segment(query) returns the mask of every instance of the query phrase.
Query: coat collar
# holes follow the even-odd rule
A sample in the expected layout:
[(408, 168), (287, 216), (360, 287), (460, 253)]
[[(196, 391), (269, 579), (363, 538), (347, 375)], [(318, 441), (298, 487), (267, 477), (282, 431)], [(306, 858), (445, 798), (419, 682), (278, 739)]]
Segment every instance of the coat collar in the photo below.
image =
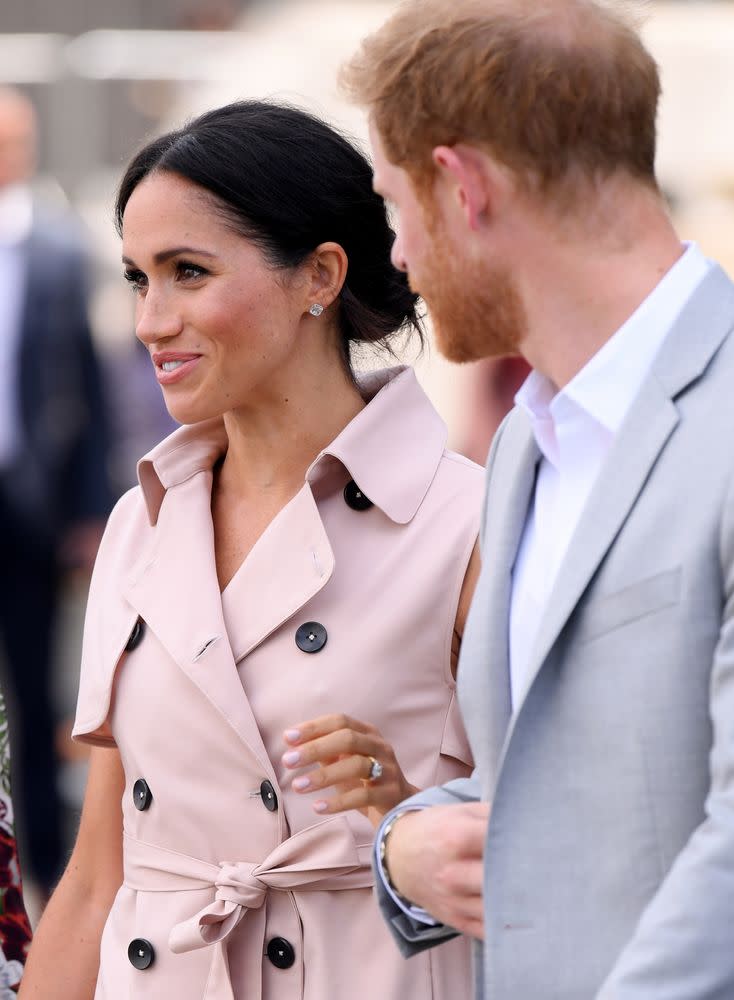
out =
[(373, 374), (362, 382), (368, 405), (310, 466), (303, 486), (261, 535), (224, 591), (220, 593), (213, 557), (214, 543), (211, 507), (212, 466), (228, 445), (221, 420), (179, 429), (140, 462), (139, 477), (150, 520), (156, 527), (138, 554), (123, 585), (124, 598), (149, 627), (182, 670), (247, 745), (271, 780), (275, 780), (251, 706), (242, 691), (242, 683), (234, 666), (322, 590), (332, 576), (335, 559), (312, 488), (312, 481), (332, 475), (336, 463), (341, 476), (352, 475), (391, 519), (407, 521), (415, 514), (434, 476), (443, 452), (445, 428), (408, 369)]
[[(313, 483), (335, 458), (341, 463), (365, 494), (394, 522), (404, 524), (412, 520), (421, 504), (435, 475), (446, 444), (447, 429), (418, 383), (412, 368), (399, 366), (358, 377), (359, 388), (367, 405), (316, 458), (306, 472), (306, 482)], [(223, 422), (218, 418), (178, 429), (144, 456), (138, 464), (138, 476), (151, 524), (155, 525), (167, 490), (212, 467), (226, 449), (227, 439)]]

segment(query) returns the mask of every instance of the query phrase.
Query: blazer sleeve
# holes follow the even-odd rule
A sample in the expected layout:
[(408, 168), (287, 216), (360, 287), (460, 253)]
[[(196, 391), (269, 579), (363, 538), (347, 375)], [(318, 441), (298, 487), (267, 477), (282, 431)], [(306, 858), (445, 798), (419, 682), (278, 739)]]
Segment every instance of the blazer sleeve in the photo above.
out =
[[(435, 925), (425, 924), (412, 917), (396, 903), (383, 881), (377, 857), (381, 836), (378, 832), (373, 860), (375, 875), (375, 890), (382, 915), (401, 953), (407, 957), (454, 938), (457, 934), (456, 930), (441, 924)], [(481, 792), (478, 778), (474, 773), (471, 777), (455, 779), (443, 785), (429, 788), (408, 799), (385, 816), (382, 826), (386, 825), (392, 817), (403, 811), (427, 808), (432, 806), (481, 801)], [(489, 484), (495, 454), (507, 422), (507, 416), (496, 432), (490, 448), (487, 463), (487, 484)], [(485, 494), (480, 525), (480, 548), (483, 549), (488, 489)]]
[(734, 910), (734, 483), (729, 492), (720, 538), (720, 560), (724, 588), (722, 621), (712, 669), (710, 692), (710, 712), (713, 730), (713, 743), (710, 759), (710, 788), (705, 807), (705, 819), (694, 832), (643, 913), (635, 931), (597, 995), (596, 1000), (710, 1000), (734, 996), (734, 948), (732, 944), (732, 914)]
[[(410, 917), (393, 899), (382, 879), (377, 857), (377, 850), (382, 836), (378, 833), (375, 843), (375, 853), (373, 857), (373, 866), (375, 874), (375, 890), (381, 913), (402, 955), (406, 958), (456, 937), (458, 933), (455, 929), (442, 924), (430, 925)], [(473, 776), (455, 779), (442, 786), (433, 787), (420, 792), (406, 800), (385, 816), (382, 826), (386, 825), (390, 819), (402, 812), (439, 805), (448, 805), (480, 801), (479, 781)]]

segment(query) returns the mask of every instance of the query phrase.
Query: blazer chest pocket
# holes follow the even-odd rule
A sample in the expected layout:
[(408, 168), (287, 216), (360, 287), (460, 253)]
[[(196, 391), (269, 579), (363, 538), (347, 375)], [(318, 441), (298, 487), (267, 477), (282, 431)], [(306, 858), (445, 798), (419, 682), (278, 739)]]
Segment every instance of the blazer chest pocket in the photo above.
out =
[(612, 594), (592, 600), (579, 621), (576, 639), (583, 642), (595, 639), (611, 631), (632, 623), (678, 603), (681, 591), (682, 571), (680, 566), (659, 573), (630, 585)]

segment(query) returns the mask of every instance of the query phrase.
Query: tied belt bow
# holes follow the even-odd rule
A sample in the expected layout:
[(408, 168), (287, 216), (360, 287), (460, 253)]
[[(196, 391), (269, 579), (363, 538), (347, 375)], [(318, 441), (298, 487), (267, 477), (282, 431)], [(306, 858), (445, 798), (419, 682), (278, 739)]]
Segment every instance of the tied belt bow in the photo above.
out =
[(213, 945), (211, 966), (202, 1000), (235, 1000), (229, 970), (227, 941), (246, 913), (252, 926), (243, 940), (249, 999), (260, 1000), (265, 931), (265, 913), (263, 904), (269, 891), (328, 890), (370, 887), (373, 883), (370, 844), (359, 845), (345, 816), (336, 816), (297, 833), (279, 845), (260, 863), (226, 862), (216, 865), (124, 835), (124, 885), (139, 891), (175, 891), (214, 888), (215, 900), (190, 918), (174, 926), (169, 935), (169, 946), (175, 954)]

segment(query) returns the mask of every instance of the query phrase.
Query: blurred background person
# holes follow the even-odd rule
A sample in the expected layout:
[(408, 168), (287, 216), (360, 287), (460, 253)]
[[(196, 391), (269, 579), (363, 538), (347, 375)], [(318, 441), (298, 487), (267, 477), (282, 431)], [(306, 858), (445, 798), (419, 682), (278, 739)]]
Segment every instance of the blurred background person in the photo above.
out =
[(20, 90), (0, 88), (0, 565), (0, 629), (11, 697), (11, 734), (17, 777), (16, 795), (28, 870), (43, 896), (49, 894), (64, 862), (51, 697), (52, 650), (61, 575), (66, 570), (90, 571), (112, 497), (107, 476), (107, 422), (100, 377), (87, 318), (88, 274), (78, 226), (69, 217), (40, 203), (31, 186), (36, 160), (36, 117), (32, 103)]

